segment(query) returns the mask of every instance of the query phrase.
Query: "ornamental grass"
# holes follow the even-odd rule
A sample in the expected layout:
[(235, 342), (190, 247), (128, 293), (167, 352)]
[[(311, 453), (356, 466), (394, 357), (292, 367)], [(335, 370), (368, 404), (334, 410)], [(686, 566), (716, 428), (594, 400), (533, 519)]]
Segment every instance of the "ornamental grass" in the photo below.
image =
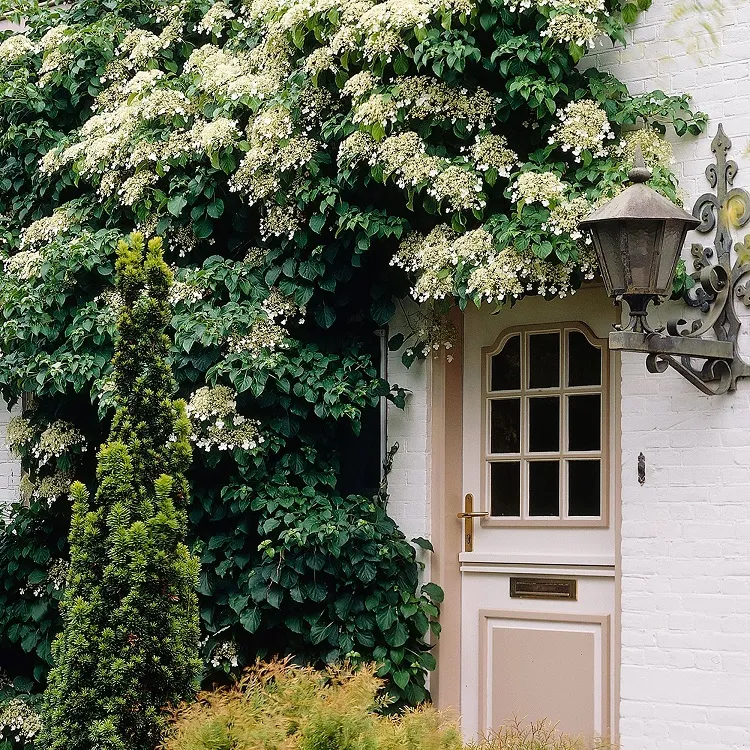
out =
[(330, 667), (323, 671), (294, 665), (285, 660), (259, 664), (246, 671), (238, 684), (200, 693), (196, 702), (184, 705), (172, 714), (168, 736), (159, 750), (614, 750), (610, 744), (581, 737), (575, 738), (558, 733), (550, 723), (543, 721), (528, 724), (516, 720), (477, 743), (463, 744), (457, 719), (426, 704), (397, 715), (386, 714), (391, 701), (382, 691), (384, 682), (375, 675), (375, 666), (367, 665), (355, 668), (349, 665)]

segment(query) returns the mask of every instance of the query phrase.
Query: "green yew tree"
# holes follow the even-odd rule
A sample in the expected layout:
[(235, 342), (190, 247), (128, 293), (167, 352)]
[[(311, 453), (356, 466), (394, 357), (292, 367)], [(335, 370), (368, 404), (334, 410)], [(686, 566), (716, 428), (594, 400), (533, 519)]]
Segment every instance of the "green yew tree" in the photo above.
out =
[(70, 538), (71, 560), (66, 593), (61, 605), (64, 627), (53, 648), (55, 660), (46, 692), (42, 746), (54, 750), (137, 750), (154, 747), (160, 741), (163, 707), (190, 695), (199, 669), (197, 588), (198, 564), (184, 544), (188, 490), (185, 474), (192, 457), (184, 402), (171, 399), (176, 387), (167, 357), (171, 343), (164, 331), (172, 316), (168, 295), (173, 278), (162, 257), (162, 240), (153, 238), (144, 250), (144, 236), (134, 233), (128, 242), (120, 241), (116, 266), (118, 291), (122, 299), (114, 361), (114, 385), (117, 408), (108, 443), (100, 449), (97, 470), (98, 488), (93, 503), (85, 486), (78, 481), (72, 485), (73, 513)]

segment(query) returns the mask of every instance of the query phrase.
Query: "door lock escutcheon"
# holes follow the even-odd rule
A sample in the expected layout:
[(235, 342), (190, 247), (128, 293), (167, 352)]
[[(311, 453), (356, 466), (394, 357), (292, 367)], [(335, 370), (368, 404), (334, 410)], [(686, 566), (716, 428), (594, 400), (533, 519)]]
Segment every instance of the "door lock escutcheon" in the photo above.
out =
[(472, 494), (468, 493), (465, 497), (464, 504), (464, 512), (457, 514), (457, 518), (464, 520), (464, 551), (469, 552), (473, 551), (473, 538), (474, 518), (486, 517), (490, 514), (485, 511), (474, 512), (473, 507), (474, 498)]

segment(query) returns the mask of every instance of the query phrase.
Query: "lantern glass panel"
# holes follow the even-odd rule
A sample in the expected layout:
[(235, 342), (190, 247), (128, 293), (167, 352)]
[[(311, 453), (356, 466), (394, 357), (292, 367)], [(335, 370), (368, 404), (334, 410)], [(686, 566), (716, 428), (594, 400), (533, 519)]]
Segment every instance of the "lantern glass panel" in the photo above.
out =
[(624, 262), (630, 264), (630, 276), (625, 271), (626, 293), (657, 293), (654, 287), (657, 276), (657, 269), (661, 254), (660, 237), (663, 221), (627, 221), (622, 229), (626, 234), (626, 243), (624, 243), (628, 257)]
[(625, 283), (624, 268), (620, 252), (620, 233), (622, 228), (619, 222), (602, 222), (590, 228), (601, 271), (609, 296), (621, 294), (625, 291)]
[(664, 255), (659, 267), (656, 286), (660, 291), (656, 293), (665, 295), (671, 292), (672, 281), (676, 267), (687, 232), (687, 228), (683, 222), (670, 220), (665, 223), (664, 234), (662, 242), (662, 251)]

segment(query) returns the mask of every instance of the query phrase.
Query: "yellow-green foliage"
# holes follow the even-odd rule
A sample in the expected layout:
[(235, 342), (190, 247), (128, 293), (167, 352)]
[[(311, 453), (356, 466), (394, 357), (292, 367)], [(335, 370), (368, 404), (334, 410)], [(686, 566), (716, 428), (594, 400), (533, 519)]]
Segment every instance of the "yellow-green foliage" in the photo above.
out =
[(389, 702), (381, 692), (383, 681), (376, 677), (374, 665), (354, 669), (350, 666), (330, 667), (325, 672), (277, 661), (249, 668), (239, 684), (199, 695), (197, 702), (186, 705), (173, 714), (170, 734), (160, 750), (615, 750), (608, 742), (594, 738), (572, 737), (558, 733), (553, 725), (543, 720), (531, 723), (513, 721), (479, 742), (463, 745), (457, 719), (426, 704), (393, 717), (378, 712)]
[(579, 736), (573, 737), (558, 733), (553, 725), (544, 720), (526, 723), (515, 719), (479, 742), (466, 745), (465, 750), (615, 750), (614, 746), (602, 739)]
[(373, 666), (365, 666), (355, 670), (346, 666), (319, 671), (282, 662), (272, 662), (249, 669), (240, 683), (231, 687), (201, 694), (197, 702), (181, 708), (173, 717), (172, 728), (162, 750), (461, 750), (462, 744), (456, 721), (432, 708), (424, 706), (395, 717), (381, 715), (376, 711), (385, 704), (380, 692), (383, 682), (375, 676)]

